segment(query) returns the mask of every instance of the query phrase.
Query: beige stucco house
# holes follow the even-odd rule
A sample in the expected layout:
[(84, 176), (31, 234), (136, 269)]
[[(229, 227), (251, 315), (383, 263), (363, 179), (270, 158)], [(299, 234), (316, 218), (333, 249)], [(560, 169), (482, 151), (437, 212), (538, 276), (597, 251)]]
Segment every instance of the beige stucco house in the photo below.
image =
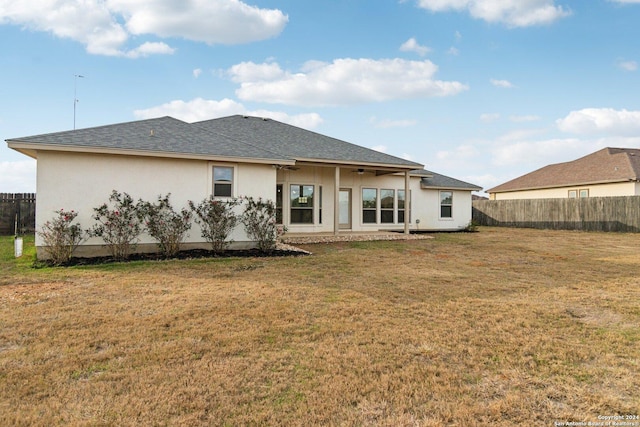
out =
[[(198, 202), (212, 195), (219, 197), (254, 196), (276, 201), (279, 220), (292, 233), (335, 233), (389, 230), (408, 232), (412, 230), (458, 230), (467, 226), (471, 219), (471, 192), (481, 189), (477, 186), (424, 170), (420, 164), (269, 119), (236, 115), (191, 124), (168, 117), (6, 140), (9, 147), (37, 159), (37, 228), (53, 217), (54, 211), (62, 209), (79, 211), (78, 220), (85, 229), (92, 225), (93, 209), (107, 201), (112, 190), (129, 193), (134, 199), (154, 200), (158, 195), (170, 193), (174, 207), (186, 206), (189, 200)], [(104, 252), (99, 239), (90, 239), (79, 248), (77, 255), (88, 256)], [(206, 247), (195, 223), (185, 244), (185, 248)], [(231, 237), (238, 248), (253, 245), (239, 226)], [(144, 236), (138, 250), (155, 250), (155, 244)], [(43, 243), (37, 236), (36, 247)]]
[(640, 195), (640, 149), (622, 148), (605, 148), (573, 161), (549, 165), (537, 170), (487, 190), (492, 200), (597, 197), (630, 196)]

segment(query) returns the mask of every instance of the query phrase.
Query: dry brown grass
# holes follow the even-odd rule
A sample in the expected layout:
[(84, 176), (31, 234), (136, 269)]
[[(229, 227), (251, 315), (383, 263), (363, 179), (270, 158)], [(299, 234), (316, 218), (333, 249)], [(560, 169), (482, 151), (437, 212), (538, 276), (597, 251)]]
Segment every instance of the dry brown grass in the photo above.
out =
[(549, 425), (565, 421), (598, 421), (598, 416), (640, 413), (640, 276), (640, 235), (483, 228), (479, 233), (437, 234), (434, 239), (421, 241), (340, 243), (305, 246), (315, 255), (300, 258), (224, 259), (135, 263), (62, 269), (30, 269), (5, 258), (0, 286), (0, 425), (383, 425), (387, 426), (494, 425)]

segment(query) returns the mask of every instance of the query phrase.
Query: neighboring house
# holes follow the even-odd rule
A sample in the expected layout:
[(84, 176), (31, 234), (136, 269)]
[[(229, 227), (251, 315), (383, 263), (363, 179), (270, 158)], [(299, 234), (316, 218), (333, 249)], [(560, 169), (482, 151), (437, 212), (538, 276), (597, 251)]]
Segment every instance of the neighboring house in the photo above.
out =
[(487, 190), (492, 200), (559, 198), (597, 197), (627, 196), (640, 195), (640, 149), (618, 148), (605, 148), (573, 161), (550, 165)]
[[(471, 192), (482, 188), (424, 170), (423, 165), (269, 119), (236, 115), (192, 124), (168, 117), (6, 140), (9, 147), (37, 159), (37, 228), (53, 217), (54, 211), (62, 209), (79, 211), (78, 221), (87, 229), (93, 222), (93, 209), (107, 201), (112, 190), (129, 193), (134, 199), (153, 201), (160, 195), (171, 193), (172, 204), (179, 209), (190, 201), (198, 202), (212, 195), (219, 198), (245, 196), (262, 197), (276, 202), (279, 222), (285, 225), (290, 233), (359, 232), (386, 230), (458, 230), (467, 226), (471, 219)], [(89, 256), (104, 252), (100, 239), (92, 238), (78, 248), (78, 255)], [(206, 247), (195, 223), (183, 248)], [(231, 236), (237, 249), (253, 245), (239, 225)], [(143, 238), (138, 250), (151, 251), (157, 248), (150, 238)], [(42, 240), (37, 236), (35, 246), (42, 246)]]

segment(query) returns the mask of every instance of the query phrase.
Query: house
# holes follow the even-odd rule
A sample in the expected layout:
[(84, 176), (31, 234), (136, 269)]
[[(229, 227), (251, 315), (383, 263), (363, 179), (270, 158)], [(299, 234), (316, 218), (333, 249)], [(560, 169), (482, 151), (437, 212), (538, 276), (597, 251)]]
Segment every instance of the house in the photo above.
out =
[(492, 200), (560, 198), (597, 197), (628, 196), (640, 195), (640, 149), (620, 148), (605, 148), (581, 158), (568, 162), (549, 165), (537, 170), (487, 190)]
[[(287, 226), (289, 233), (332, 233), (395, 230), (408, 233), (412, 230), (458, 230), (467, 226), (471, 219), (471, 193), (480, 187), (424, 170), (420, 164), (269, 119), (237, 115), (190, 124), (170, 117), (166, 117), (42, 135), (8, 139), (8, 146), (37, 160), (37, 227), (53, 217), (54, 211), (62, 209), (79, 211), (77, 219), (85, 229), (92, 224), (93, 209), (107, 201), (112, 190), (129, 193), (134, 199), (154, 200), (158, 195), (171, 193), (172, 204), (177, 207), (186, 206), (190, 199), (197, 203), (211, 195), (221, 198), (243, 196), (262, 197), (276, 202), (279, 222)], [(77, 254), (84, 256), (99, 255), (104, 249), (100, 240), (93, 237), (78, 248)], [(205, 247), (198, 228), (193, 226), (183, 248)], [(236, 248), (252, 246), (244, 231), (239, 227), (231, 235)], [(138, 251), (153, 251), (156, 247), (151, 239), (142, 239)], [(42, 239), (36, 238), (36, 247), (42, 246)]]

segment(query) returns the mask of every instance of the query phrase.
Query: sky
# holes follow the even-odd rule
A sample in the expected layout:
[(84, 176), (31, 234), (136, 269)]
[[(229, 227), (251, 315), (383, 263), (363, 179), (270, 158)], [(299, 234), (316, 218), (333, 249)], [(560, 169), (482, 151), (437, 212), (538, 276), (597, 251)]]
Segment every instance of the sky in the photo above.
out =
[[(478, 185), (485, 190), (549, 164), (570, 161), (606, 147), (640, 148), (640, 0), (131, 0), (0, 0), (0, 140), (170, 115), (188, 122), (240, 114), (267, 117), (423, 164), (426, 169)], [(36, 192), (36, 161), (0, 144), (0, 192)]]

